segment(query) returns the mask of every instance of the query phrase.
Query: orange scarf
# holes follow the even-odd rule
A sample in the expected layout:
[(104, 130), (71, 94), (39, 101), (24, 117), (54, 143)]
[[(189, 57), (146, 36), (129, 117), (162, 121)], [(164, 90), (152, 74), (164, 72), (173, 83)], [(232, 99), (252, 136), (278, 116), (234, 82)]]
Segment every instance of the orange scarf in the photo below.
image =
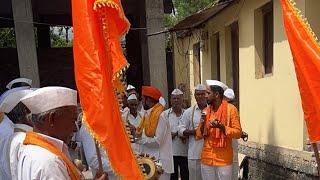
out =
[(157, 127), (160, 115), (163, 112), (164, 108), (160, 103), (157, 103), (153, 108), (149, 116), (144, 116), (138, 128), (137, 127), (137, 132), (138, 134), (142, 134), (143, 130), (145, 131), (145, 135), (148, 137), (154, 137)]
[(208, 129), (209, 135), (213, 143), (212, 144), (213, 147), (221, 148), (222, 147), (226, 147), (226, 139), (225, 141), (226, 136), (225, 135), (220, 129), (216, 128), (212, 128), (210, 127), (210, 123), (211, 121), (216, 119), (222, 124), (225, 126), (228, 126), (228, 102), (224, 100), (223, 100), (221, 104), (216, 112), (212, 111), (212, 106), (208, 106), (206, 110), (207, 114), (205, 122), (205, 127)]
[(26, 135), (26, 137), (23, 143), (25, 145), (31, 144), (29, 145), (35, 145), (43, 148), (58, 156), (64, 163), (66, 166), (71, 180), (80, 180), (80, 174), (79, 174), (77, 169), (74, 164), (70, 161), (70, 159), (65, 156), (67, 155), (65, 155), (53, 145), (51, 143), (41, 136), (34, 132), (27, 132)]

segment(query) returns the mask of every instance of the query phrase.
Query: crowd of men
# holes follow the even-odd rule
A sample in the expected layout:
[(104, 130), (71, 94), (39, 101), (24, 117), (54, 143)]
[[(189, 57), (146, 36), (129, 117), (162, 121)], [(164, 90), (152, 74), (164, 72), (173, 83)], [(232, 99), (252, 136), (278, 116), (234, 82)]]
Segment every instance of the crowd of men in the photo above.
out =
[[(234, 92), (223, 83), (215, 80), (207, 80), (205, 85), (198, 84), (195, 88), (194, 97), (196, 101), (195, 105), (185, 109), (183, 102), (183, 97), (184, 93), (178, 89), (174, 89), (170, 96), (170, 100), (171, 108), (164, 110), (165, 103), (161, 97), (160, 91), (156, 87), (143, 86), (141, 102), (139, 99), (139, 94), (134, 86), (128, 84), (127, 95), (119, 95), (119, 100), (122, 105), (121, 111), (123, 115), (123, 119), (129, 123), (136, 134), (137, 140), (132, 146), (136, 152), (142, 154), (147, 153), (153, 156), (161, 162), (164, 172), (159, 179), (188, 180), (205, 180), (220, 179), (218, 180), (238, 179), (238, 173), (239, 169), (238, 164), (237, 139), (241, 138), (247, 138), (246, 133), (242, 132), (238, 111), (232, 102), (235, 98)], [(146, 131), (146, 122), (149, 122), (148, 126), (153, 128), (151, 135), (148, 128)], [(146, 137), (139, 136), (143, 130)]]
[[(128, 84), (126, 93), (119, 96), (120, 109), (124, 123), (129, 125), (133, 137), (132, 148), (136, 154), (147, 154), (153, 157), (162, 168), (164, 172), (157, 178), (161, 180), (177, 179), (188, 180), (226, 180), (237, 179), (238, 170), (237, 159), (237, 141), (243, 134), (237, 109), (231, 102), (235, 97), (233, 91), (220, 81), (212, 80), (206, 80), (206, 86), (200, 84), (195, 87), (194, 97), (197, 103), (185, 110), (183, 104), (183, 92), (176, 88), (170, 95), (171, 108), (165, 110), (166, 103), (162, 97), (161, 93), (155, 86), (142, 86), (141, 97), (134, 86)], [(10, 82), (7, 86), (7, 91), (0, 96), (0, 180), (62, 179), (84, 179), (82, 172), (87, 169), (83, 164), (88, 165), (95, 179), (116, 179), (120, 178), (114, 174), (105, 151), (100, 149), (103, 171), (99, 171), (99, 161), (96, 144), (85, 124), (81, 124), (82, 116), (78, 103), (76, 91), (65, 87), (52, 87), (32, 88), (32, 81), (25, 78), (19, 78)], [(68, 150), (80, 149), (80, 157), (71, 157)]]

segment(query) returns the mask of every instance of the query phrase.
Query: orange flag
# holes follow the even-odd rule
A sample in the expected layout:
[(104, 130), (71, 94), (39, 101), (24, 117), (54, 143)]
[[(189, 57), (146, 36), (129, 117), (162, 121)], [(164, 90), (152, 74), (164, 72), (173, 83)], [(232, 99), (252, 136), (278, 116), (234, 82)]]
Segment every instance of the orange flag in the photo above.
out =
[(86, 123), (91, 133), (107, 151), (110, 162), (116, 174), (125, 179), (143, 179), (143, 175), (132, 151), (131, 146), (123, 125), (115, 92), (115, 88), (120, 85), (118, 76), (128, 65), (121, 48), (120, 39), (128, 30), (130, 25), (124, 14), (120, 0), (72, 0), (73, 32), (74, 30), (74, 61), (76, 82), (84, 115), (84, 123)]
[(283, 18), (285, 29), (290, 46), (292, 54), (301, 97), (304, 114), (304, 118), (307, 126), (310, 142), (313, 143), (320, 141), (320, 72), (320, 47), (316, 39), (315, 35), (311, 29), (309, 24), (305, 21), (303, 19), (298, 10), (296, 9), (292, 0), (281, 0), (282, 10), (283, 14)]

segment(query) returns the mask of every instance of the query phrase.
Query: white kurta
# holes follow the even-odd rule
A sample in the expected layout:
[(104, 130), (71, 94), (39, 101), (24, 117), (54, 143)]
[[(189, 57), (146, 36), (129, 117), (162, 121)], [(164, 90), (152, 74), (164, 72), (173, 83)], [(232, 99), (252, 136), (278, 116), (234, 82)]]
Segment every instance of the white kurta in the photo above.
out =
[(138, 112), (137, 115), (137, 117), (135, 117), (129, 112), (131, 111), (126, 111), (122, 116), (123, 120), (128, 121), (129, 121), (129, 123), (137, 128), (139, 125), (142, 119), (142, 114)]
[[(172, 140), (173, 156), (182, 156), (187, 157), (188, 151), (188, 141), (184, 142), (178, 137), (183, 135), (180, 134), (177, 136)], [(170, 124), (171, 129), (171, 133), (176, 133), (178, 132), (181, 121), (182, 115), (184, 111), (185, 110), (182, 110), (182, 114), (178, 117), (177, 116), (173, 111), (172, 108), (169, 109), (163, 112), (163, 115)]]
[[(159, 118), (159, 119), (155, 135), (154, 137), (148, 137), (143, 133), (141, 139), (137, 141), (137, 143), (142, 145), (142, 153), (145, 153), (155, 157), (157, 161), (158, 159), (162, 165), (163, 170), (167, 173), (173, 173), (174, 171), (173, 163), (172, 146), (171, 130), (170, 126), (169, 121), (168, 122), (162, 113)], [(145, 115), (149, 115), (151, 112), (152, 108), (145, 112)]]
[[(57, 156), (46, 149), (35, 145), (22, 145), (24, 146), (21, 151), (18, 159), (17, 174), (17, 180), (32, 180), (37, 179), (42, 180), (40, 179), (47, 180), (55, 180), (59, 179), (68, 180), (70, 179), (67, 168), (62, 160)], [(58, 149), (68, 157), (70, 157), (69, 155), (67, 146), (60, 140), (50, 137), (45, 135), (39, 134), (51, 143)]]
[(25, 140), (26, 133), (22, 132), (16, 132), (12, 137), (10, 145), (9, 153), (10, 155), (10, 169), (12, 177), (12, 180), (17, 180), (18, 178), (18, 162), (20, 158), (22, 151), (23, 153), (23, 148), (25, 147), (23, 144), (24, 138)]
[[(85, 157), (90, 168), (91, 168), (93, 175), (94, 176), (95, 176), (97, 169), (98, 171), (99, 165), (96, 151), (95, 144), (95, 143), (84, 124), (83, 124), (80, 129), (76, 136), (76, 141), (82, 142), (81, 143), (84, 150), (85, 156)], [(107, 155), (104, 150), (100, 149), (103, 167), (103, 170), (107, 173), (110, 180), (115, 179), (116, 179), (112, 169), (108, 158)]]
[[(141, 102), (139, 102), (138, 107), (138, 114), (139, 112), (142, 116), (145, 112), (145, 111)], [(124, 108), (124, 109), (120, 111), (122, 115), (123, 116), (129, 112), (131, 110), (127, 107)]]
[[(129, 112), (131, 111), (128, 111), (122, 115), (122, 119), (125, 121), (130, 121), (128, 122), (136, 128), (139, 126), (142, 119), (142, 117), (141, 113), (138, 112), (137, 115), (137, 117), (135, 117)], [(132, 148), (136, 153), (140, 154), (141, 152), (141, 145), (136, 143), (131, 143)]]
[[(182, 135), (183, 135), (183, 133), (186, 129), (191, 130), (196, 129), (198, 126), (200, 122), (201, 116), (201, 111), (198, 106), (199, 105), (196, 105), (189, 108), (184, 112), (180, 122), (179, 130), (179, 134)], [(194, 136), (189, 136), (188, 151), (188, 159), (192, 159), (196, 160), (200, 159), (200, 157), (203, 145), (203, 140), (196, 140)], [(193, 117), (192, 119), (192, 115), (193, 113)], [(193, 112), (194, 109), (194, 114)]]
[[(18, 165), (18, 161), (21, 154), (22, 151), (23, 153), (23, 147), (25, 147), (23, 144), (23, 142), (25, 138), (26, 134), (24, 133), (29, 131), (33, 131), (33, 128), (27, 125), (23, 124), (14, 124), (15, 132), (17, 128), (19, 131), (20, 132), (16, 132), (12, 135), (10, 144), (9, 148), (10, 170), (12, 178), (14, 180), (18, 179), (17, 174), (18, 174), (17, 169)], [(23, 130), (24, 132), (22, 132)]]
[(14, 132), (14, 125), (10, 119), (5, 115), (1, 123), (0, 124), (0, 164), (1, 162), (0, 171), (0, 180), (6, 180), (11, 179), (10, 176), (11, 176), (9, 162), (9, 154), (10, 139)]
[[(202, 179), (201, 172), (201, 165), (200, 161), (201, 157), (200, 158), (203, 145), (203, 139), (199, 140), (196, 140), (194, 136), (189, 136), (188, 149), (188, 160), (189, 176), (190, 180), (200, 180)], [(200, 122), (201, 116), (201, 111), (198, 106), (198, 104), (187, 109), (184, 113), (181, 119), (179, 129), (179, 134), (182, 135), (185, 130), (193, 130), (197, 128)]]

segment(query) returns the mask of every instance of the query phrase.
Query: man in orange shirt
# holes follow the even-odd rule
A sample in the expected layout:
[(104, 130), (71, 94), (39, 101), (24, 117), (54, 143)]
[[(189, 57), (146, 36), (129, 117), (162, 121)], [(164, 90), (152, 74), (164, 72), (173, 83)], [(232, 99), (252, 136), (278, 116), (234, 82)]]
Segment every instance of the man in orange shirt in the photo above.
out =
[(226, 85), (219, 81), (213, 80), (207, 80), (207, 96), (208, 106), (205, 111), (206, 117), (197, 129), (196, 132), (196, 137), (199, 139), (203, 138), (204, 142), (202, 151), (201, 156), (201, 171), (203, 180), (232, 180), (232, 169), (233, 157), (232, 138), (239, 139), (241, 135), (241, 128), (239, 116), (237, 108), (223, 99), (224, 95), (223, 94), (227, 87)]

